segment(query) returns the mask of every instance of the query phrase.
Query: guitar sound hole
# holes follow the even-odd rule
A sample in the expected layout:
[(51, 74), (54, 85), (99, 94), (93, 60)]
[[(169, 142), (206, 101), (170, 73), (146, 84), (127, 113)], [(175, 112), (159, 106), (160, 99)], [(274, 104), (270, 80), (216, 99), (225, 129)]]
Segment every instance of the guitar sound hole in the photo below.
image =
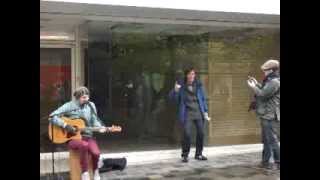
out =
[[(71, 133), (67, 132), (67, 138), (71, 138), (71, 137), (76, 135), (76, 133)], [(80, 129), (76, 126), (73, 126), (76, 130), (77, 133), (79, 130)]]
[(73, 134), (69, 133), (67, 133), (67, 138), (69, 138), (73, 136)]

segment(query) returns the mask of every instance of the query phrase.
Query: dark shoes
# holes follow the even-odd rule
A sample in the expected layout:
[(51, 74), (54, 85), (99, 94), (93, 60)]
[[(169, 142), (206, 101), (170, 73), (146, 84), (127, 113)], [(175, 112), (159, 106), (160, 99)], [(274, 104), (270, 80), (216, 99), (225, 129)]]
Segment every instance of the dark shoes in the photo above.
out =
[(189, 162), (188, 161), (188, 157), (187, 156), (183, 156), (182, 158), (182, 162), (185, 163)]
[(260, 168), (267, 169), (268, 170), (272, 170), (273, 168), (272, 164), (270, 163), (262, 163), (257, 166)]
[(268, 170), (272, 170), (272, 164), (268, 163), (262, 163), (258, 165), (259, 168), (268, 169)]
[[(203, 161), (207, 160), (207, 157), (206, 157), (202, 155), (196, 155), (195, 158), (196, 160)], [(187, 156), (182, 156), (182, 162), (187, 163), (189, 161)]]
[(202, 155), (198, 155), (194, 157), (196, 158), (194, 159), (202, 161), (208, 160), (206, 159), (208, 158)]
[(262, 163), (259, 165), (258, 166), (259, 168), (263, 168), (269, 170), (280, 170), (280, 164), (281, 163), (277, 162), (273, 164), (271, 163)]

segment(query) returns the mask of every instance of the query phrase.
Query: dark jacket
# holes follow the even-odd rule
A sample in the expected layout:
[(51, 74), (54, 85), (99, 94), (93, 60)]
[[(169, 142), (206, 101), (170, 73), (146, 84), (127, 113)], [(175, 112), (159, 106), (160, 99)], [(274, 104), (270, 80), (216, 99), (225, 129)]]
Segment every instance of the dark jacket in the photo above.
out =
[(276, 119), (280, 121), (280, 76), (275, 73), (270, 73), (265, 79), (262, 84), (256, 84), (258, 85), (252, 88), (255, 94), (256, 98), (256, 113), (259, 118), (271, 120)]
[[(170, 91), (169, 96), (170, 99), (175, 101), (177, 103), (178, 107), (178, 116), (179, 120), (183, 125), (187, 118), (187, 107), (185, 102), (186, 102), (185, 88), (187, 88), (187, 87), (184, 83), (180, 83), (181, 87), (179, 91), (177, 92), (173, 89)], [(195, 80), (194, 82), (196, 87), (196, 93), (197, 99), (199, 104), (202, 117), (203, 121), (204, 119), (204, 118), (203, 114), (208, 112), (207, 100), (206, 97), (204, 89), (202, 84), (199, 80)]]

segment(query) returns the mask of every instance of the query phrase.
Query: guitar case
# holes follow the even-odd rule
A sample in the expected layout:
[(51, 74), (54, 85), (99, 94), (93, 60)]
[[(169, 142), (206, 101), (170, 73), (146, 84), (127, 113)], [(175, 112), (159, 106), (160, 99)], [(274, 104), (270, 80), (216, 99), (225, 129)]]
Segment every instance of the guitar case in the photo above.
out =
[(125, 158), (106, 158), (102, 160), (102, 164), (103, 163), (101, 167), (99, 168), (99, 172), (101, 173), (110, 171), (115, 170), (120, 170), (120, 171), (124, 170), (127, 165), (127, 159)]

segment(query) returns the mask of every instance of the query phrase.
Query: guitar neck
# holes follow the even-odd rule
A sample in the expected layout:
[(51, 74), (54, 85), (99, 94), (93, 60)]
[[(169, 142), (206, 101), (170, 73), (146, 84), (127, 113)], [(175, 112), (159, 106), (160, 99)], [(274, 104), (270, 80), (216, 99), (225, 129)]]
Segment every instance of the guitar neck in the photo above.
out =
[[(87, 127), (80, 129), (81, 131), (88, 130), (89, 130), (93, 132), (98, 132), (102, 129), (106, 129), (106, 132), (111, 132), (115, 131), (112, 129), (114, 127)], [(118, 131), (117, 129), (116, 131)]]
[[(84, 127), (86, 128), (82, 128), (81, 131), (88, 130), (95, 132), (97, 132), (103, 128), (101, 127)], [(106, 127), (107, 129), (109, 128), (107, 127)]]

